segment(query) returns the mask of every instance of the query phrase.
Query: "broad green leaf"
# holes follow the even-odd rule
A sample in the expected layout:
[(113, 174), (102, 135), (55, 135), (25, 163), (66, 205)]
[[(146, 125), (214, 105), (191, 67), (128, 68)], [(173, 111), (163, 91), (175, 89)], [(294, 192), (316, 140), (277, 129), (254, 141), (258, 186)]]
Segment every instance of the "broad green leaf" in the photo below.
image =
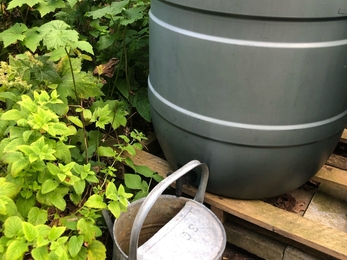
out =
[(34, 248), (31, 252), (32, 257), (36, 260), (45, 260), (49, 259), (48, 256), (48, 250), (47, 246), (42, 246)]
[(154, 174), (154, 172), (147, 166), (135, 166), (135, 171), (140, 174), (144, 176), (149, 178), (153, 176)]
[(133, 201), (135, 201), (142, 198), (146, 197), (149, 193), (148, 191), (140, 190), (139, 193), (138, 191), (134, 197)]
[(136, 155), (136, 151), (134, 147), (130, 145), (128, 145), (122, 148), (129, 154), (129, 155), (134, 156)]
[(87, 253), (88, 255), (88, 260), (95, 260), (106, 259), (106, 249), (104, 245), (104, 244), (97, 240), (94, 240), (88, 247)]
[(118, 2), (112, 2), (111, 5), (103, 7), (104, 8), (98, 8), (97, 10), (88, 12), (87, 11), (86, 16), (92, 16), (94, 20), (97, 19), (104, 17), (109, 18), (112, 16), (114, 16), (122, 12), (123, 8), (129, 3), (126, 1), (120, 1)]
[(24, 235), (27, 241), (31, 242), (38, 237), (39, 233), (38, 231), (33, 224), (26, 222), (22, 222), (22, 227)]
[(34, 132), (33, 130), (27, 130), (29, 131), (25, 131), (23, 134), (23, 139), (26, 143), (28, 141), (30, 137)]
[(60, 173), (61, 173), (61, 169), (59, 167), (52, 163), (47, 163), (47, 167), (49, 171), (51, 174), (56, 176), (57, 175)]
[(28, 245), (25, 240), (24, 238), (17, 240), (13, 240), (9, 245), (6, 251), (5, 255), (5, 259), (8, 260), (16, 259), (20, 259), (23, 257), (24, 253), (28, 252)]
[(68, 245), (67, 243), (69, 254), (73, 257), (77, 256), (81, 249), (83, 245), (84, 239), (83, 241), (83, 236), (72, 236), (69, 240)]
[(75, 258), (72, 259), (75, 260), (83, 260), (88, 259), (87, 256), (87, 249), (86, 247), (82, 247), (78, 254)]
[(23, 41), (25, 37), (23, 34), (28, 28), (27, 28), (25, 24), (17, 23), (16, 24), (12, 26), (8, 29), (0, 33), (0, 40), (3, 41), (4, 45), (4, 49), (5, 48), (11, 44), (13, 44), (17, 42), (18, 40)]
[(35, 207), (31, 208), (28, 214), (28, 220), (31, 224), (35, 225), (44, 224), (48, 221), (48, 213), (46, 209), (39, 209), (38, 207)]
[(68, 145), (61, 141), (57, 141), (55, 145), (56, 145), (54, 148), (56, 152), (55, 151), (54, 156), (58, 159), (62, 160), (64, 163), (68, 163), (71, 162), (71, 153), (70, 148), (74, 148), (73, 147), (72, 145)]
[(51, 241), (55, 241), (56, 240), (65, 232), (66, 228), (67, 227), (61, 227), (53, 226), (50, 231), (48, 235), (48, 239)]
[[(27, 218), (30, 211), (32, 210), (36, 203), (37, 202), (35, 196), (31, 196), (27, 198), (23, 197), (25, 196), (19, 195), (21, 196), (18, 196), (16, 201), (16, 205), (20, 214), (26, 219)], [(33, 224), (37, 224), (38, 223), (31, 222), (29, 218), (29, 220), (27, 220)], [(32, 194), (32, 192), (29, 191), (27, 192)]]
[(40, 41), (43, 39), (37, 31), (38, 27), (31, 27), (33, 28), (29, 28), (24, 34), (25, 37), (23, 41), (24, 45), (28, 48), (33, 52), (35, 52), (40, 43)]
[(83, 124), (81, 120), (76, 116), (67, 116), (67, 119), (73, 123), (77, 126), (81, 128), (83, 128)]
[(119, 218), (120, 215), (122, 211), (121, 207), (121, 203), (118, 201), (112, 201), (108, 204), (108, 208), (111, 212), (115, 218)]
[(112, 182), (110, 182), (107, 184), (106, 193), (105, 192), (106, 196), (107, 197), (112, 194), (116, 194), (117, 196), (118, 191), (117, 193), (117, 189), (114, 183)]
[(60, 218), (60, 223), (64, 226), (71, 230), (72, 230), (76, 231), (77, 229), (77, 225), (78, 217), (75, 215), (72, 215), (68, 216)]
[(0, 196), (6, 196), (10, 198), (12, 198), (18, 194), (21, 189), (21, 186), (17, 185), (16, 184), (4, 181), (1, 181), (0, 184)]
[(162, 181), (162, 180), (165, 178), (160, 175), (156, 173), (157, 174), (155, 174), (152, 176), (154, 180), (158, 182), (158, 183)]
[(120, 20), (120, 24), (125, 25), (127, 25), (133, 23), (138, 20), (142, 18), (143, 17), (143, 13), (142, 12), (147, 8), (144, 6), (139, 6), (141, 7), (136, 7), (128, 9), (123, 12), (125, 13), (124, 15), (126, 18)]
[(46, 0), (44, 1), (40, 1), (39, 5), (38, 5), (37, 9), (40, 13), (41, 17), (43, 17), (47, 14), (54, 11), (59, 8), (64, 8), (66, 7), (65, 3), (61, 0)]
[(74, 47), (86, 52), (91, 53), (89, 54), (94, 54), (92, 45), (89, 43), (85, 41), (78, 41), (75, 45), (74, 43)]
[(23, 118), (23, 116), (21, 112), (19, 110), (15, 109), (13, 109), (6, 111), (3, 115), (2, 113), (1, 120), (11, 120), (16, 121), (22, 118)]
[(103, 209), (107, 208), (107, 206), (103, 201), (103, 197), (97, 194), (92, 194), (84, 204), (84, 206), (92, 208)]
[(19, 7), (23, 6), (25, 4), (31, 7), (32, 7), (41, 1), (43, 0), (12, 0), (9, 4), (7, 8), (9, 10), (14, 8), (18, 6)]
[(39, 209), (38, 207), (34, 207), (32, 208), (31, 208), (28, 214), (28, 220), (31, 224), (35, 225), (44, 224), (48, 221), (48, 214), (47, 210), (43, 209)]
[(73, 8), (76, 4), (78, 2), (82, 0), (67, 0), (67, 1), (71, 8)]
[(151, 120), (150, 103), (148, 98), (147, 89), (145, 88), (141, 88), (140, 90), (136, 92), (135, 98), (133, 102), (133, 106), (135, 106), (140, 115), (147, 121), (150, 122)]
[(10, 198), (6, 196), (0, 196), (0, 200), (2, 201), (1, 211), (2, 211), (0, 215), (0, 223), (5, 221), (8, 217), (9, 216), (17, 216), (19, 217), (20, 215), (17, 209), (17, 207), (13, 200)]
[(124, 174), (124, 178), (126, 187), (130, 188), (131, 189), (142, 189), (142, 181), (140, 176), (136, 174)]
[(4, 101), (7, 99), (14, 101), (17, 101), (17, 97), (14, 93), (10, 92), (0, 92), (0, 99)]
[(12, 238), (18, 235), (22, 228), (22, 220), (17, 216), (12, 216), (8, 218), (7, 218), (5, 222), (4, 223), (4, 235), (9, 238)]
[(83, 236), (85, 241), (88, 243), (90, 243), (95, 239), (96, 235), (96, 233), (95, 224), (93, 220), (84, 218), (81, 218), (77, 223), (77, 227), (79, 234)]
[(59, 185), (59, 183), (54, 180), (49, 179), (45, 181), (42, 185), (42, 186), (41, 190), (42, 194), (46, 194), (50, 192), (55, 190)]
[(66, 202), (64, 198), (64, 195), (54, 191), (49, 194), (51, 203), (60, 210), (63, 211), (65, 210), (66, 206)]
[(115, 157), (116, 153), (115, 150), (110, 147), (99, 146), (97, 150), (99, 156), (111, 157)]
[(106, 49), (115, 43), (117, 35), (115, 34), (106, 34), (108, 35), (104, 35), (100, 36), (98, 42), (97, 40), (96, 48), (98, 51), (102, 51)]
[(83, 191), (84, 192), (86, 185), (84, 184), (86, 184), (85, 180), (81, 180), (81, 179), (75, 182), (74, 183), (73, 187), (76, 193), (76, 194), (81, 195), (82, 195)]
[(48, 49), (53, 50), (57, 49), (60, 47), (65, 47), (69, 46), (70, 43), (76, 43), (78, 40), (78, 32), (74, 30), (72, 30), (66, 29), (70, 27), (70, 26), (64, 22), (60, 20), (54, 20), (42, 25), (38, 30), (40, 33), (43, 39), (43, 41), (45, 45)]
[(7, 209), (6, 207), (7, 203), (6, 201), (2, 201), (1, 199), (0, 204), (0, 215), (7, 215)]
[(24, 157), (19, 160), (15, 161), (11, 166), (11, 174), (14, 178), (15, 177), (23, 170), (29, 165), (29, 161), (28, 158)]
[[(127, 198), (131, 198), (132, 196), (132, 194), (130, 193), (126, 193), (125, 190), (124, 186), (121, 183), (118, 188), (118, 197), (119, 195), (120, 199), (125, 198), (125, 199)], [(123, 204), (126, 206), (128, 205), (128, 203), (126, 200)]]

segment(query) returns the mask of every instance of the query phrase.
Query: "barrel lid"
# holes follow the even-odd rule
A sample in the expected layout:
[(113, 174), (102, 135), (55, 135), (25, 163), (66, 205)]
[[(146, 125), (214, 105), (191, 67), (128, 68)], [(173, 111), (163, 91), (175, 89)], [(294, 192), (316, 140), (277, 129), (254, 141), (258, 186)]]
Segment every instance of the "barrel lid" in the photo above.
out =
[(260, 17), (281, 18), (291, 18), (314, 19), (347, 17), (347, 0), (212, 0), (164, 0), (164, 2), (168, 2), (179, 5), (195, 9), (214, 12), (229, 14)]

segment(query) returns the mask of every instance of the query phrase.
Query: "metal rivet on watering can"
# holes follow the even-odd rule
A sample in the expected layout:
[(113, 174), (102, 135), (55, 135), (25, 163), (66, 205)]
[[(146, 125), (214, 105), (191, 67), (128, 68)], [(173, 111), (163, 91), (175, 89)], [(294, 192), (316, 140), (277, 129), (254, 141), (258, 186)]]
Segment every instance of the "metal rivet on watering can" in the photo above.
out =
[(346, 0), (164, 0), (152, 0), (150, 15), (150, 75), (148, 81), (153, 124), (160, 145), (171, 168), (175, 169), (193, 159), (203, 161), (209, 166), (210, 174), (207, 191), (224, 196), (245, 199), (257, 199), (279, 195), (297, 188), (311, 178), (324, 164), (336, 147), (347, 121), (347, 23)]
[[(121, 214), (114, 224), (114, 235), (116, 247), (115, 253), (116, 259), (145, 260), (143, 259), (154, 260), (164, 259), (167, 260), (187, 259), (191, 260), (198, 259), (214, 260), (221, 259), (226, 245), (226, 236), (224, 228), (222, 224), (216, 216), (207, 208), (203, 204), (204, 196), (209, 175), (208, 167), (196, 160), (195, 160), (188, 163), (173, 173), (157, 185), (146, 198), (130, 204), (127, 212)], [(194, 200), (182, 197), (178, 197), (170, 195), (161, 195), (166, 188), (175, 181), (190, 171), (199, 166), (202, 168), (200, 184)]]

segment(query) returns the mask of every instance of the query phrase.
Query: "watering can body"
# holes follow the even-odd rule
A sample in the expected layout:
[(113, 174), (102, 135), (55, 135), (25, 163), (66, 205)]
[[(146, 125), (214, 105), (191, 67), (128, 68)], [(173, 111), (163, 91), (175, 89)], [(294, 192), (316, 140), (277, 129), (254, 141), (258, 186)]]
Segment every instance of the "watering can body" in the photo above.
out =
[(161, 195), (162, 191), (175, 179), (187, 170), (202, 165), (197, 161), (192, 161), (171, 175), (162, 182), (157, 185), (147, 197), (130, 204), (127, 211), (120, 216), (114, 223), (114, 235), (116, 247), (114, 251), (117, 260), (129, 259), (133, 260), (140, 259), (156, 260), (163, 259), (167, 260), (182, 259), (204, 259), (209, 260), (216, 259), (221, 259), (226, 245), (226, 235), (223, 226), (215, 215), (207, 208), (202, 203), (203, 198), (207, 182), (207, 178), (202, 178), (202, 182), (206, 182), (200, 190), (200, 185), (196, 196), (194, 200), (182, 197), (178, 197), (171, 195)]

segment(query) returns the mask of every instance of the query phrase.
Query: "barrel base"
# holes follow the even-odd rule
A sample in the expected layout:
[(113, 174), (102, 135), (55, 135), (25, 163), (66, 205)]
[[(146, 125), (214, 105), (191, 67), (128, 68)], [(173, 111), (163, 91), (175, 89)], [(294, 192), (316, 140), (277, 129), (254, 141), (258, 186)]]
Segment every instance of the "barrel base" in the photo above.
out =
[[(152, 113), (153, 123), (159, 143), (168, 162), (173, 169), (178, 169), (187, 162), (194, 159), (201, 161), (209, 165), (210, 172), (210, 176), (207, 188), (208, 192), (227, 197), (241, 199), (261, 199), (280, 195), (295, 189), (307, 182), (312, 176), (316, 174), (330, 156), (337, 144), (342, 133), (341, 131), (325, 139), (312, 143), (294, 146), (278, 147), (269, 147), (245, 146), (217, 141), (200, 136), (180, 128), (169, 122), (162, 117), (152, 108)], [(199, 178), (191, 184), (198, 186)]]

